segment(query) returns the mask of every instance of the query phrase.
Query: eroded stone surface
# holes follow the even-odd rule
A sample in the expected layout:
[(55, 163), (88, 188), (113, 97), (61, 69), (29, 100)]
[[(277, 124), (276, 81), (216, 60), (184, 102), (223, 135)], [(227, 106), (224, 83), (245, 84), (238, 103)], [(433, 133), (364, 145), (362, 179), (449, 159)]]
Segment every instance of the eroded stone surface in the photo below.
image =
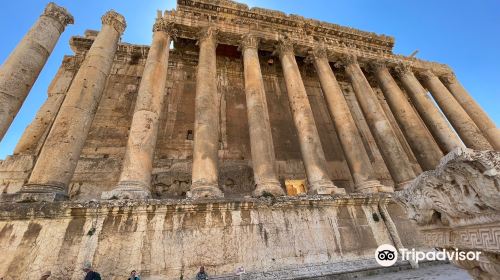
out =
[(500, 264), (499, 260), (500, 252), (500, 198), (499, 194), (500, 178), (500, 153), (493, 151), (476, 151), (468, 149), (457, 149), (445, 156), (436, 170), (425, 172), (417, 177), (405, 190), (397, 194), (397, 198), (405, 205), (410, 219), (415, 220), (422, 229), (424, 242), (430, 246), (468, 251), (480, 251), (482, 254), (478, 260), (464, 261), (453, 261), (456, 265), (465, 269), (476, 279), (498, 279)]

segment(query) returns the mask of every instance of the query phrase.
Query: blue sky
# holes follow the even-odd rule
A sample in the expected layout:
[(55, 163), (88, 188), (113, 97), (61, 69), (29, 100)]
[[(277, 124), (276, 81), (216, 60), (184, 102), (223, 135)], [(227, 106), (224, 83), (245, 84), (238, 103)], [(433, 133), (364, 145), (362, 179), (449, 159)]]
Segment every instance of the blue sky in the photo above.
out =
[[(469, 1), (465, 0), (420, 0), (416, 1), (384, 0), (240, 0), (247, 5), (273, 9), (374, 32), (390, 35), (396, 37), (395, 53), (408, 55), (418, 48), (418, 58), (445, 63), (452, 67), (462, 83), (498, 125), (500, 120), (500, 0)], [(151, 29), (157, 9), (172, 9), (176, 6), (175, 0), (122, 0), (118, 1), (106, 0), (55, 0), (57, 4), (65, 7), (75, 16), (75, 24), (68, 27), (64, 33), (10, 129), (0, 144), (0, 160), (12, 153), (15, 145), (45, 99), (47, 87), (57, 71), (64, 55), (72, 53), (68, 44), (71, 35), (80, 35), (87, 29), (100, 29), (100, 16), (110, 9), (115, 9), (126, 17), (128, 25), (122, 41), (140, 44), (149, 44), (151, 39)], [(48, 1), (32, 0), (3, 1), (0, 11), (0, 32), (2, 39), (0, 46), (0, 60), (2, 64), (10, 53), (44, 9)]]

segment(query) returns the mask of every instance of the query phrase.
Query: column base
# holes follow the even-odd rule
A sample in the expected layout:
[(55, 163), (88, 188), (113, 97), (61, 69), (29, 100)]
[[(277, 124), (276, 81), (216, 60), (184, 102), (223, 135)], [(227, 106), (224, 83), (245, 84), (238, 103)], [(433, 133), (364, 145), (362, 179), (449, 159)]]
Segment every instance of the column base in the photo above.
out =
[(192, 184), (190, 191), (187, 192), (187, 197), (191, 199), (211, 199), (220, 198), (224, 197), (224, 193), (218, 188), (218, 185), (212, 185), (202, 184), (204, 185), (198, 184)]
[(361, 193), (375, 193), (379, 192), (379, 187), (381, 187), (381, 183), (377, 180), (369, 180), (356, 184), (355, 183), (355, 188), (356, 192)]
[(400, 191), (405, 189), (407, 185), (413, 181), (413, 179), (412, 179), (410, 180), (409, 180), (399, 183), (395, 185), (395, 189), (396, 191)]
[(260, 197), (265, 196), (269, 194), (275, 197), (282, 196), (286, 195), (285, 194), (284, 190), (282, 189), (281, 184), (277, 181), (272, 180), (274, 181), (262, 182), (258, 183), (253, 193), (253, 196), (258, 197)]
[(50, 202), (63, 201), (68, 200), (69, 196), (65, 193), (64, 189), (58, 186), (50, 185), (30, 184), (22, 187), (22, 188), (18, 193), (12, 194), (2, 194), (0, 198), (1, 201), (6, 202), (28, 203), (31, 202)]
[(148, 189), (150, 187), (145, 185), (141, 182), (120, 182), (116, 188), (110, 191), (104, 192), (101, 195), (101, 199), (106, 200), (115, 200), (113, 199), (122, 200), (127, 200), (125, 199), (134, 200), (141, 200), (151, 198), (151, 193)]
[(395, 189), (391, 186), (380, 185), (379, 187), (378, 185), (378, 192), (383, 193), (394, 193)]
[(346, 194), (345, 189), (336, 187), (331, 181), (327, 180), (322, 180), (318, 181), (312, 182), (310, 184), (310, 188), (308, 192), (309, 194), (314, 195), (327, 195), (342, 194)]

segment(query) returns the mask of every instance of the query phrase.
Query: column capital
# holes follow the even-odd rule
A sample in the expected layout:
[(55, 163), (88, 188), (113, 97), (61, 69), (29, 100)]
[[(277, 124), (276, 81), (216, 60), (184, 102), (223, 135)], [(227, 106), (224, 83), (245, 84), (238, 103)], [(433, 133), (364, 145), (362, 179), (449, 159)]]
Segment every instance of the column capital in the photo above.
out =
[(290, 54), (294, 55), (294, 46), (293, 41), (288, 37), (290, 36), (286, 35), (284, 36), (280, 36), (278, 42), (275, 47), (276, 49), (276, 51), (279, 55)]
[(72, 15), (64, 8), (59, 6), (52, 2), (50, 2), (46, 7), (42, 15), (43, 16), (51, 17), (59, 22), (63, 25), (63, 27), (67, 26), (69, 24), (74, 24), (74, 19)]
[(120, 14), (114, 11), (115, 10), (110, 10), (103, 15), (101, 19), (103, 25), (110, 25), (120, 34), (124, 32), (126, 28), (126, 21), (124, 17)]
[(445, 84), (450, 84), (457, 83), (456, 75), (452, 72), (450, 72), (442, 76), (441, 77), (441, 78)]
[(387, 69), (387, 61), (379, 60), (374, 60), (369, 62), (369, 70), (373, 72), (381, 71), (382, 70)]
[(153, 32), (163, 32), (175, 39), (177, 36), (178, 31), (175, 27), (175, 24), (172, 22), (166, 21), (165, 19), (161, 18), (157, 18), (153, 26)]
[(437, 76), (429, 69), (421, 71), (420, 70), (417, 74), (419, 77), (425, 80), (428, 80), (433, 78)]
[(328, 52), (324, 45), (318, 45), (309, 51), (309, 55), (313, 58), (317, 59), (321, 59), (325, 58), (328, 59)]
[(212, 26), (207, 26), (209, 27), (203, 27), (198, 33), (198, 40), (197, 44), (207, 40), (212, 40), (217, 46), (218, 41), (218, 37), (219, 31), (218, 29)]
[(340, 54), (336, 63), (335, 62), (335, 67), (338, 68), (345, 67), (349, 65), (356, 64), (358, 63), (356, 55), (352, 54), (344, 53), (345, 54)]
[(239, 49), (244, 50), (248, 48), (254, 49), (258, 49), (260, 41), (260, 39), (253, 34), (249, 33), (244, 35), (241, 37), (241, 42), (239, 48)]
[(413, 73), (412, 69), (410, 65), (410, 64), (403, 62), (399, 62), (396, 67), (394, 67), (395, 72), (398, 77), (400, 77), (411, 74)]

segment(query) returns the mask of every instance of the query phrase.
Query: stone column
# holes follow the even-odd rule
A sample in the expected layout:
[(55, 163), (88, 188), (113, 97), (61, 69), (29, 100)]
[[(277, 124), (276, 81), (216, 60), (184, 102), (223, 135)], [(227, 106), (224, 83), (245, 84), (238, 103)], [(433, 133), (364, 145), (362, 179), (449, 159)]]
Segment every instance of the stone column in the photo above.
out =
[(467, 147), (478, 150), (487, 150), (492, 148), (477, 126), (453, 96), (435, 74), (432, 71), (428, 70), (420, 73), (425, 87), (430, 91), (435, 100), (459, 135)]
[(64, 101), (41, 151), (27, 184), (21, 189), (22, 199), (31, 200), (51, 201), (65, 199), (67, 195), (67, 188), (72, 177), (103, 92), (107, 78), (111, 70), (119, 39), (126, 26), (124, 17), (113, 11), (109, 11), (102, 18), (102, 27), (86, 56), (67, 93)]
[(35, 23), (7, 59), (0, 69), (0, 141), (2, 139), (19, 110), (32, 87), (53, 50), (60, 36), (68, 24), (73, 24), (73, 17), (64, 8), (60, 7), (53, 3), (49, 3), (46, 7), (44, 12)]
[(435, 169), (439, 162), (443, 154), (428, 132), (426, 128), (420, 120), (418, 116), (411, 106), (406, 97), (397, 84), (389, 72), (386, 66), (383, 62), (374, 62), (371, 66), (385, 97), (405, 136), (420, 164), (424, 171)]
[(131, 125), (122, 169), (119, 182), (117, 188), (109, 192), (105, 192), (101, 195), (103, 199), (143, 199), (151, 197), (151, 178), (160, 117), (163, 106), (167, 76), (169, 52), (171, 37), (176, 31), (173, 27), (172, 23), (167, 22), (162, 18), (158, 18), (153, 28), (153, 40), (148, 54), (139, 89)]
[(319, 134), (314, 119), (312, 111), (297, 63), (295, 59), (293, 43), (287, 38), (281, 38), (277, 47), (282, 67), (293, 118), (298, 134), (302, 157), (309, 185), (309, 193), (314, 194), (320, 194), (345, 193), (344, 189), (335, 186), (329, 177), (327, 170), (327, 164), (321, 144)]
[(486, 113), (475, 100), (471, 97), (467, 91), (457, 79), (454, 73), (450, 73), (441, 78), (449, 90), (455, 98), (482, 132), (495, 150), (500, 151), (500, 130)]
[(356, 192), (368, 193), (372, 193), (380, 191), (385, 192), (392, 192), (394, 188), (383, 186), (376, 178), (375, 173), (362, 141), (358, 130), (342, 91), (330, 66), (327, 56), (326, 50), (322, 47), (318, 47), (311, 52), (311, 57), (320, 81), (323, 92), (331, 115), (350, 170), (354, 181)]
[(345, 66), (345, 71), (351, 82), (358, 102), (364, 114), (364, 115), (391, 175), (396, 184), (396, 189), (400, 190), (404, 185), (416, 176), (411, 166), (407, 155), (398, 140), (377, 98), (360, 67), (355, 56), (351, 55), (346, 55), (342, 57), (342, 62)]
[(253, 170), (256, 187), (253, 195), (261, 196), (265, 193), (269, 193), (275, 196), (283, 196), (284, 192), (279, 182), (275, 167), (275, 161), (273, 147), (273, 140), (271, 137), (271, 128), (265, 98), (265, 93), (258, 52), (259, 39), (252, 35), (248, 34), (242, 38), (241, 48), (243, 56), (247, 110)]
[(220, 107), (217, 89), (216, 50), (217, 44), (217, 30), (212, 27), (208, 27), (203, 29), (200, 33), (199, 42), (199, 59), (197, 69), (197, 78), (195, 106), (194, 142), (193, 151), (192, 184), (189, 194), (187, 195), (195, 199), (200, 198), (208, 198), (223, 197), (223, 193), (218, 186), (218, 161), (219, 139), (219, 115)]
[(47, 131), (50, 127), (56, 117), (61, 105), (64, 100), (66, 92), (70, 86), (75, 74), (74, 61), (72, 58), (65, 58), (54, 79), (49, 86), (48, 91), (48, 97), (42, 106), (38, 111), (35, 118), (29, 126), (25, 130), (14, 151), (14, 155), (23, 154), (38, 154), (38, 150), (41, 142), (45, 136)]
[(401, 63), (395, 69), (398, 76), (415, 107), (424, 121), (427, 127), (433, 135), (438, 144), (445, 153), (448, 153), (458, 147), (465, 147), (459, 137), (453, 130), (426, 91), (421, 85), (414, 75), (409, 65)]

